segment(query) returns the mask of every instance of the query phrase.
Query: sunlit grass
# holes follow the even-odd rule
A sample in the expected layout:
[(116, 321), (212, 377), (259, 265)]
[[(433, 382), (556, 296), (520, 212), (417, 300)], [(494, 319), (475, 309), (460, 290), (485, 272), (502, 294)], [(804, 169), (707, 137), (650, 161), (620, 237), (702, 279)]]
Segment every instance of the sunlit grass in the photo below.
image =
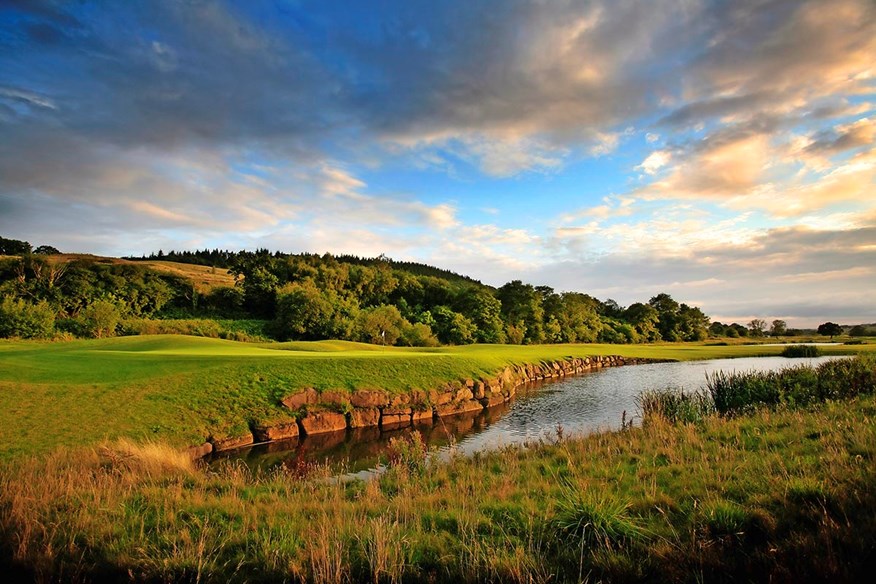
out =
[[(166, 335), (58, 342), (0, 341), (0, 458), (49, 451), (58, 446), (78, 446), (121, 437), (157, 439), (180, 447), (200, 443), (208, 436), (231, 436), (246, 432), (250, 425), (286, 416), (280, 404), (281, 398), (303, 387), (348, 391), (378, 388), (394, 393), (436, 388), (450, 381), (492, 376), (508, 365), (586, 356), (615, 354), (656, 359), (701, 359), (779, 354), (781, 347), (745, 346), (709, 346), (699, 344), (613, 345), (541, 345), (533, 346), (479, 345), (430, 349), (385, 347), (340, 341), (253, 344), (206, 338)], [(825, 347), (824, 353), (872, 351), (876, 345)]]

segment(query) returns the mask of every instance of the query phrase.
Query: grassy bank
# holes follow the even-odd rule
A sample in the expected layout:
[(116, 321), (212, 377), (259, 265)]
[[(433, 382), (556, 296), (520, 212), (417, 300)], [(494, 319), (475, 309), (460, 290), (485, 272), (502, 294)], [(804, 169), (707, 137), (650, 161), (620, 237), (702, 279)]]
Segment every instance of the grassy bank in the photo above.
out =
[[(780, 354), (782, 348), (752, 345), (714, 346), (693, 343), (654, 345), (543, 345), (535, 346), (479, 345), (425, 349), (394, 348), (338, 341), (256, 344), (180, 336), (145, 336), (59, 343), (41, 342), (0, 342), (0, 459), (51, 451), (59, 446), (74, 447), (122, 437), (155, 439), (178, 447), (199, 443), (208, 435), (234, 435), (247, 429), (248, 425), (283, 416), (279, 399), (304, 386), (320, 390), (378, 388), (397, 393), (436, 387), (447, 381), (493, 375), (505, 365), (560, 359), (571, 356), (619, 354), (630, 357), (683, 360)], [(875, 350), (876, 345), (823, 347), (825, 353)]]
[(409, 444), (397, 448), (399, 463), (381, 478), (347, 484), (300, 480), (298, 468), (259, 476), (237, 465), (207, 472), (166, 447), (119, 443), (105, 449), (58, 453), (5, 466), (0, 474), (0, 524), (5, 558), (12, 559), (14, 575), (55, 580), (94, 578), (176, 581), (478, 581), (556, 582), (591, 581), (861, 581), (876, 565), (876, 399), (870, 395), (804, 409), (774, 408), (732, 418), (706, 416), (694, 424), (673, 424), (654, 416), (641, 428), (506, 450), (432, 466), (422, 464), (418, 449)]

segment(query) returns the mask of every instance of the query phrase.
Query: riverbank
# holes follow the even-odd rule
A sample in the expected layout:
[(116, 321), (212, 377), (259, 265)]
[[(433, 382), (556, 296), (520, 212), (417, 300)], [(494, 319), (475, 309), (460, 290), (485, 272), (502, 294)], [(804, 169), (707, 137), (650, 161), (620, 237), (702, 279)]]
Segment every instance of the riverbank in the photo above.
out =
[(379, 478), (346, 484), (300, 479), (305, 474), (318, 479), (319, 469), (296, 466), (261, 474), (235, 464), (207, 471), (173, 449), (155, 445), (116, 444), (100, 449), (58, 453), (5, 466), (0, 474), (0, 521), (4, 557), (12, 560), (6, 573), (28, 578), (190, 581), (466, 581), (568, 582), (575, 581), (861, 581), (872, 571), (876, 532), (876, 397), (865, 395), (802, 409), (762, 409), (732, 419), (709, 415), (686, 425), (655, 416), (641, 427), (577, 438), (561, 435), (539, 443), (433, 465), (424, 464), (424, 451), (415, 440), (396, 443), (390, 470)]
[[(260, 345), (182, 336), (148, 336), (59, 343), (39, 342), (0, 342), (0, 459), (53, 452), (54, 448), (87, 446), (123, 437), (139, 440), (155, 440), (180, 448), (201, 444), (209, 437), (215, 442), (251, 435), (254, 428), (298, 422), (294, 413), (282, 401), (310, 387), (320, 396), (336, 394), (352, 397), (356, 392), (380, 390), (392, 399), (441, 388), (449, 383), (494, 379), (507, 368), (612, 355), (627, 359), (682, 360), (781, 354), (782, 347), (753, 345), (720, 346), (703, 344), (609, 345), (476, 345), (427, 349), (405, 349), (336, 341), (305, 343), (276, 343)], [(876, 344), (822, 347), (825, 355), (874, 351)]]

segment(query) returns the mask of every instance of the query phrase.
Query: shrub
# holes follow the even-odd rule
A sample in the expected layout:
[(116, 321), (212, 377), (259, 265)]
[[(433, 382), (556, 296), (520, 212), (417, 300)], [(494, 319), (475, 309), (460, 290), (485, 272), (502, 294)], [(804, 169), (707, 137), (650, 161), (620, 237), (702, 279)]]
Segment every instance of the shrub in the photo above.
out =
[(21, 299), (16, 299), (6, 296), (0, 303), (0, 337), (41, 338), (48, 338), (53, 335), (55, 326), (55, 310), (44, 300), (36, 304), (32, 304)]
[(821, 352), (817, 346), (811, 345), (801, 345), (791, 345), (784, 347), (781, 356), (788, 358), (812, 358), (821, 356)]
[(114, 303), (104, 300), (98, 300), (85, 308), (80, 314), (78, 319), (80, 328), (83, 335), (98, 338), (115, 336), (117, 327), (121, 318), (120, 311)]

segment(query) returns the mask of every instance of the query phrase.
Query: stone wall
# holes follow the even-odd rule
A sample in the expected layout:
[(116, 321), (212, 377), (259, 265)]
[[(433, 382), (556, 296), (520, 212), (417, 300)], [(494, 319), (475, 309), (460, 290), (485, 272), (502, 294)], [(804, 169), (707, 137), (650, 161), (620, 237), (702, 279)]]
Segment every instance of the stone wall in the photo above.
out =
[(428, 391), (414, 390), (404, 395), (391, 395), (380, 390), (360, 390), (353, 393), (331, 390), (320, 393), (312, 388), (304, 388), (284, 397), (281, 402), (294, 422), (287, 421), (256, 426), (246, 435), (208, 440), (207, 444), (188, 449), (194, 457), (251, 444), (303, 436), (324, 434), (343, 430), (369, 428), (392, 429), (430, 422), (437, 418), (479, 411), (506, 403), (514, 397), (518, 388), (527, 383), (570, 376), (604, 368), (655, 361), (611, 355), (571, 359), (505, 367), (493, 378), (459, 380)]

